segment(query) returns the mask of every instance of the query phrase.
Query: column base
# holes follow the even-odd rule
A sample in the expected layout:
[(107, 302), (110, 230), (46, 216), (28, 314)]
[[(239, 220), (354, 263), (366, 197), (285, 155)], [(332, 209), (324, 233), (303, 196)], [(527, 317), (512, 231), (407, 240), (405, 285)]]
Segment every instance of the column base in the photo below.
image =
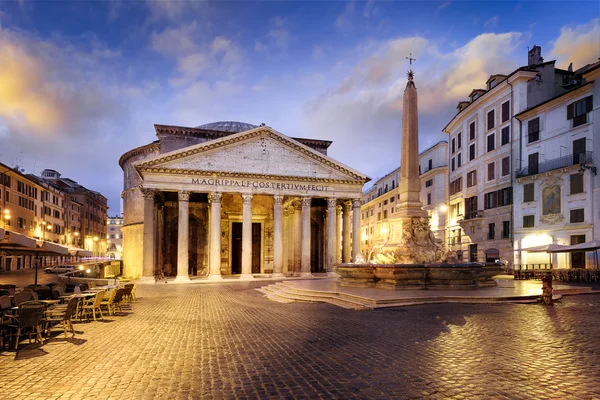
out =
[(251, 274), (241, 274), (240, 276), (240, 280), (253, 280), (255, 279), (253, 275)]
[(308, 278), (312, 278), (313, 276), (311, 272), (301, 272), (300, 275), (300, 277)]
[(222, 275), (218, 274), (212, 274), (208, 276), (208, 281), (223, 281), (223, 279)]
[(148, 276), (142, 276), (144, 277), (140, 277), (137, 281), (138, 284), (155, 284), (155, 279), (152, 275), (152, 277)]
[(188, 275), (179, 275), (170, 283), (190, 283), (191, 281), (191, 280)]

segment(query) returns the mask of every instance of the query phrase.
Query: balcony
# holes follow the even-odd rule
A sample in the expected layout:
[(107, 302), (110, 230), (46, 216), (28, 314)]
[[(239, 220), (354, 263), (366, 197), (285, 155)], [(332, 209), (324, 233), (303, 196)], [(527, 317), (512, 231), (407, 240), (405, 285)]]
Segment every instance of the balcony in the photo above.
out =
[(479, 218), (483, 218), (484, 216), (484, 212), (481, 210), (477, 210), (479, 211), (474, 211), (466, 212), (465, 214), (465, 218), (463, 219), (467, 220)]
[(532, 165), (523, 168), (516, 172), (516, 178), (519, 178), (529, 176), (575, 165), (583, 165), (592, 162), (593, 158), (592, 151), (567, 155), (555, 159)]

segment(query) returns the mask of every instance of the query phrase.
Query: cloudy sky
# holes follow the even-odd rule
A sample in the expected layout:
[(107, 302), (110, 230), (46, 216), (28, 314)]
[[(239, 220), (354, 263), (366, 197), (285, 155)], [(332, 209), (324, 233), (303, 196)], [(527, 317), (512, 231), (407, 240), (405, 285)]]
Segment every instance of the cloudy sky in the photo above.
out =
[(156, 140), (153, 123), (192, 126), (220, 120), (236, 120), (257, 124), (264, 123), (290, 136), (333, 140), (329, 155), (375, 179), (399, 166), (402, 93), (406, 83), (407, 57), (412, 52), (419, 94), (421, 151), (445, 137), (440, 131), (454, 115), (456, 104), (475, 88), (482, 88), (491, 73), (508, 73), (527, 62), (527, 47), (540, 44), (545, 60), (557, 59), (557, 67), (566, 68), (571, 61), (575, 68), (597, 61), (600, 52), (599, 2), (425, 1), (421, 2), (333, 1), (209, 2), (205, 1), (144, 1), (0, 2), (0, 162), (38, 174), (45, 168), (55, 169), (89, 188), (102, 192), (109, 200), (110, 215), (119, 213), (123, 177), (117, 161), (125, 151)]

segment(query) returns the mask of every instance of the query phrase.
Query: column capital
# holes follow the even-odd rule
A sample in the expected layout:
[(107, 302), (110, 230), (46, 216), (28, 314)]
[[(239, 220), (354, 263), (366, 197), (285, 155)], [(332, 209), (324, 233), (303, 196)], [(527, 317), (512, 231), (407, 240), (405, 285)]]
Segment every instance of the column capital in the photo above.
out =
[(252, 194), (241, 194), (243, 200), (243, 204), (252, 204), (252, 200), (253, 196)]
[(336, 208), (337, 206), (337, 199), (335, 198), (327, 198), (327, 204), (328, 208)]
[(281, 205), (283, 204), (284, 196), (282, 195), (273, 195), (274, 205)]
[(359, 198), (354, 198), (356, 199), (352, 199), (352, 204), (353, 208), (360, 208), (361, 206), (361, 199)]
[(154, 199), (155, 189), (152, 189), (140, 187), (140, 190), (144, 199)]
[(179, 191), (178, 194), (178, 198), (180, 202), (182, 201), (187, 202), (189, 201), (190, 193), (189, 191)]
[(310, 197), (302, 197), (302, 207), (310, 207), (311, 205), (312, 198)]
[(342, 206), (338, 205), (336, 207), (336, 214), (339, 215), (341, 214), (342, 210)]
[(222, 193), (218, 192), (212, 192), (210, 193), (209, 194), (209, 202), (212, 203), (221, 203)]
[(349, 212), (352, 208), (352, 202), (350, 200), (343, 202), (343, 208), (344, 212)]

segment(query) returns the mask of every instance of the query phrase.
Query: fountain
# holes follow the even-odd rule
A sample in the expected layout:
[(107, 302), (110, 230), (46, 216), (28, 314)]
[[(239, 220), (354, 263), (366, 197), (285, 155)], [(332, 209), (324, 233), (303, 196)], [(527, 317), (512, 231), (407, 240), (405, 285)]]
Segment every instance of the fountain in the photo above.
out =
[(464, 290), (497, 285), (492, 277), (503, 272), (502, 266), (494, 263), (461, 263), (453, 252), (446, 250), (443, 245), (437, 242), (431, 230), (428, 214), (422, 208), (420, 197), (421, 184), (419, 175), (418, 144), (418, 117), (417, 94), (411, 60), (411, 68), (408, 73), (408, 81), (404, 94), (402, 129), (402, 142), (398, 208), (401, 221), (401, 236), (398, 244), (393, 250), (383, 251), (392, 233), (380, 248), (373, 248), (366, 260), (360, 255), (351, 263), (335, 264), (334, 271), (341, 276), (337, 283), (343, 286), (374, 287), (389, 289), (443, 289)]

